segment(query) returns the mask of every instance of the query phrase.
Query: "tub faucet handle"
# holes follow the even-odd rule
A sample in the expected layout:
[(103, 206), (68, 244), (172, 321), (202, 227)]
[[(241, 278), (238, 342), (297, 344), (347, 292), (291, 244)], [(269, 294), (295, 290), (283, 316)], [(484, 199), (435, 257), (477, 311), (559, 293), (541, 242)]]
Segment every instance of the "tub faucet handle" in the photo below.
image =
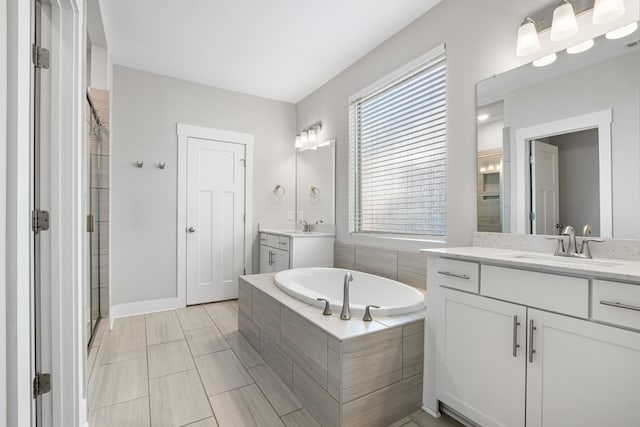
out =
[(365, 309), (365, 312), (362, 320), (365, 321), (371, 321), (373, 320), (371, 315), (370, 312), (370, 308), (380, 308), (380, 306), (374, 305), (367, 305)]
[(318, 301), (321, 301), (325, 303), (324, 309), (323, 311), (323, 315), (327, 316), (332, 314), (330, 307), (330, 304), (328, 300), (323, 298), (317, 298)]

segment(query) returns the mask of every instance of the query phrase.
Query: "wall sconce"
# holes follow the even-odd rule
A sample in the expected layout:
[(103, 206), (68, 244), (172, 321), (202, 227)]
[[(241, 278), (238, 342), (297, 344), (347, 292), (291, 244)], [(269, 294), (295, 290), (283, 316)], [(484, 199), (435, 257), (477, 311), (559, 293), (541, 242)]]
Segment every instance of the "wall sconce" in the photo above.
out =
[(322, 122), (318, 122), (302, 130), (296, 137), (295, 144), (295, 148), (299, 150), (299, 151), (314, 150), (318, 148), (329, 144), (326, 142), (318, 143), (318, 134), (322, 129)]
[[(595, 25), (606, 24), (624, 15), (626, 11), (623, 0), (609, 0), (577, 1), (575, 6), (569, 0), (564, 0), (561, 4), (553, 9), (552, 17), (550, 15), (551, 9), (545, 9), (525, 18), (518, 30), (516, 49), (516, 55), (522, 57), (532, 55), (540, 49), (539, 33), (550, 28), (550, 39), (555, 42), (567, 40), (578, 33), (578, 26), (576, 15), (593, 9), (592, 23)], [(569, 48), (568, 52), (573, 54), (586, 51), (593, 45), (591, 41), (587, 40)], [(630, 34), (634, 29), (625, 35)]]

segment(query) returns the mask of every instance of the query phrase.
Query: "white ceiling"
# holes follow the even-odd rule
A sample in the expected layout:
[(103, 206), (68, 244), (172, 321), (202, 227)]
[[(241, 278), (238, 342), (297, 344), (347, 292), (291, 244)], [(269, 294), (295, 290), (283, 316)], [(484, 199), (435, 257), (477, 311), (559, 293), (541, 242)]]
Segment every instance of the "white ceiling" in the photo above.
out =
[(108, 46), (114, 63), (120, 65), (250, 94), (294, 103), (299, 101), (442, 0), (220, 0), (101, 0), (101, 7)]

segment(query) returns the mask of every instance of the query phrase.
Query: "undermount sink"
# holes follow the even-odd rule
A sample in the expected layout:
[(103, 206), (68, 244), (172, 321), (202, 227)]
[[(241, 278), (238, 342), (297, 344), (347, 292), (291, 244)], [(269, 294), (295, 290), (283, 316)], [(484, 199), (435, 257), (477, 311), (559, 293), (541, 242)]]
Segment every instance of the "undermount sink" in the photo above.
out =
[(578, 265), (587, 265), (603, 267), (613, 267), (623, 265), (617, 262), (583, 258), (577, 258), (560, 256), (537, 254), (516, 254), (506, 256), (509, 258), (527, 260), (537, 260), (564, 263), (570, 263)]

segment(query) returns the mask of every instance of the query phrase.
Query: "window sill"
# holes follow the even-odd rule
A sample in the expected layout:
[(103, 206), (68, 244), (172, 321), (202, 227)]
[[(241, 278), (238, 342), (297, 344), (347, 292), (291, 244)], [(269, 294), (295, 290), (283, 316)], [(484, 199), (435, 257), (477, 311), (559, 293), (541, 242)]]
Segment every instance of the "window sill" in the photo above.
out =
[(375, 233), (349, 232), (349, 236), (357, 238), (370, 238), (384, 240), (400, 241), (415, 242), (446, 245), (446, 236), (432, 236), (410, 235), (379, 234)]

